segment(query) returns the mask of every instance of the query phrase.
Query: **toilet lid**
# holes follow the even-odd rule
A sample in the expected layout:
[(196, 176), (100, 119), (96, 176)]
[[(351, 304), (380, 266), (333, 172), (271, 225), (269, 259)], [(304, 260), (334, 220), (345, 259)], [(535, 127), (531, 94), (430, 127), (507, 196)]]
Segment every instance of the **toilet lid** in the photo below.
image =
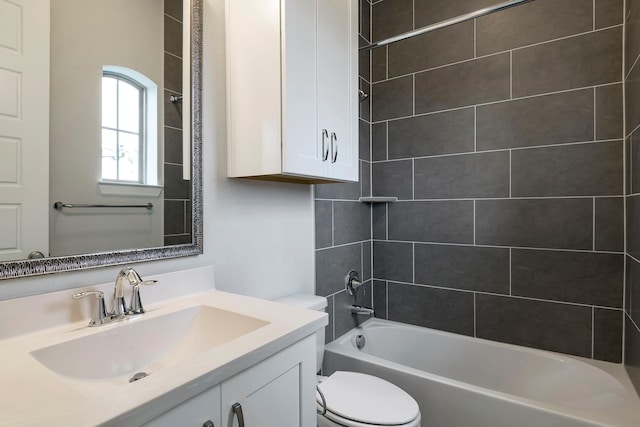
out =
[[(415, 400), (400, 388), (384, 380), (370, 375), (352, 372), (337, 371), (318, 385), (325, 397), (327, 406), (327, 410), (341, 417), (355, 421), (367, 424), (392, 426), (406, 424), (414, 420), (419, 414), (419, 408)], [(321, 400), (318, 394), (318, 401), (321, 405)]]

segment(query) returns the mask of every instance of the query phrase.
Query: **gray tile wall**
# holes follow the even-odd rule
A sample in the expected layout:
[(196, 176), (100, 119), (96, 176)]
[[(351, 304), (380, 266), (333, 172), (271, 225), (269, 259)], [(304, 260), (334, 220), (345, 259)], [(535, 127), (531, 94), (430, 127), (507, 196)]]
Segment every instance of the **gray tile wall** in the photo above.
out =
[(164, 110), (165, 114), (164, 135), (164, 245), (174, 245), (191, 243), (191, 220), (190, 181), (183, 180), (182, 137), (182, 104), (170, 104), (169, 99), (171, 95), (181, 96), (182, 92), (182, 4), (183, 0), (164, 0), (164, 68)]
[[(373, 304), (379, 317), (478, 337), (621, 363), (623, 347), (625, 254), (624, 237), (623, 22), (623, 0), (538, 0), (530, 3), (372, 51), (370, 76), (372, 85), (370, 166), (373, 196), (398, 196), (400, 202), (372, 207)], [(381, 0), (371, 5), (373, 41), (496, 3), (492, 0)], [(640, 66), (628, 67), (627, 100), (627, 120), (633, 130), (640, 122), (640, 98), (630, 93), (640, 80)], [(636, 226), (638, 241), (629, 245), (628, 263), (638, 262), (636, 287), (640, 296), (640, 237), (640, 225)], [(635, 5), (626, 28), (637, 40), (640, 0), (626, 1)], [(332, 212), (334, 220), (348, 209), (324, 196), (323, 216)], [(640, 199), (630, 192), (627, 216), (640, 219)], [(640, 342), (627, 360), (640, 377)], [(640, 305), (628, 309), (627, 322), (640, 325)], [(638, 57), (640, 42), (627, 43), (627, 56)], [(630, 153), (640, 153), (640, 144), (630, 135), (627, 139)], [(640, 341), (640, 330), (627, 328), (627, 341), (632, 333)], [(317, 240), (335, 246), (336, 235)], [(350, 234), (364, 237), (360, 224)], [(640, 182), (640, 176), (630, 175), (629, 181)], [(365, 252), (354, 248), (352, 258)], [(324, 259), (319, 264), (318, 275), (323, 273)], [(331, 254), (347, 249), (331, 247)], [(339, 292), (339, 285), (323, 292)]]
[(626, 215), (627, 220), (626, 235), (626, 257), (625, 340), (625, 366), (639, 394), (640, 394), (640, 167), (640, 102), (638, 94), (640, 78), (640, 0), (626, 0), (625, 22), (624, 29), (626, 42), (625, 47), (625, 100), (626, 104), (625, 143), (625, 151), (627, 156), (626, 199)]
[[(314, 186), (315, 202), (316, 289), (316, 294), (327, 297), (328, 301), (329, 324), (326, 329), (326, 342), (331, 341), (354, 327), (358, 319), (352, 317), (348, 307), (354, 303), (366, 306), (372, 306), (372, 290), (371, 205), (357, 201), (360, 196), (371, 196), (370, 173), (371, 160), (370, 139), (371, 128), (370, 119), (370, 100), (360, 103), (359, 137), (360, 165), (360, 181), (356, 183), (336, 184), (320, 184)], [(371, 3), (367, 0), (359, 0), (359, 24), (360, 46), (371, 42)], [(369, 94), (371, 84), (370, 53), (361, 53), (359, 59), (360, 89)], [(345, 278), (350, 270), (357, 270), (365, 285), (357, 291), (357, 300), (345, 292)]]

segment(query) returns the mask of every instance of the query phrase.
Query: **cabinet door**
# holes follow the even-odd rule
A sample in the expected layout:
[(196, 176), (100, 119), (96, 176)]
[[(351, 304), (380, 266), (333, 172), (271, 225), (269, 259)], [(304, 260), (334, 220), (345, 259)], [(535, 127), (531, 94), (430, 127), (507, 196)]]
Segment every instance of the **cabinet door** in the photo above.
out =
[(282, 32), (282, 48), (281, 63), (283, 85), (282, 90), (283, 131), (282, 150), (283, 172), (290, 174), (323, 177), (327, 176), (327, 162), (323, 160), (322, 142), (317, 133), (317, 94), (316, 81), (317, 77), (316, 46), (317, 41), (316, 30), (317, 21), (316, 0), (282, 0), (283, 7), (281, 12)]
[(233, 406), (238, 403), (241, 409), (245, 427), (312, 427), (316, 425), (315, 410), (315, 337), (311, 336), (222, 383), (222, 414), (224, 427), (239, 427), (239, 410), (234, 411)]
[(221, 427), (220, 408), (220, 386), (218, 385), (192, 398), (145, 424), (144, 427), (211, 427), (210, 421), (216, 427)]
[(329, 169), (329, 177), (342, 180), (358, 181), (358, 148), (357, 43), (357, 0), (318, 0), (318, 49), (317, 53), (318, 69), (318, 131), (321, 137), (322, 131), (326, 129), (330, 138)]

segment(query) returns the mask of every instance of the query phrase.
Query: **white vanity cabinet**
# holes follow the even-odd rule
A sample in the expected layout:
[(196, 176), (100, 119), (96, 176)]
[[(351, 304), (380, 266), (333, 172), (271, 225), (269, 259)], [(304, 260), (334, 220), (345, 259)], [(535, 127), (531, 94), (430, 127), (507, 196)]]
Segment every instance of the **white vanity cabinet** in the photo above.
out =
[(145, 424), (144, 427), (175, 427), (179, 426), (184, 427), (217, 427), (221, 426), (220, 389), (220, 384), (186, 401), (174, 408)]
[(309, 182), (358, 181), (358, 123), (357, 0), (226, 0), (228, 176), (262, 179)]
[[(242, 412), (245, 427), (316, 427), (315, 382), (315, 335), (306, 338), (224, 381), (218, 385), (186, 401), (144, 425), (150, 427), (243, 427), (239, 423), (239, 412)], [(234, 411), (234, 404), (239, 404)]]

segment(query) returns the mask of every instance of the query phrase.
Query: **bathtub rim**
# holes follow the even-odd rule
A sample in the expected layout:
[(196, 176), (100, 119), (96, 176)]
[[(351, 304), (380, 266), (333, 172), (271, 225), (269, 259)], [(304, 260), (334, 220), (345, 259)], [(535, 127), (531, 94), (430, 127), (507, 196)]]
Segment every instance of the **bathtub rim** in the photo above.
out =
[[(622, 364), (591, 359), (556, 352), (489, 340), (445, 331), (378, 318), (371, 318), (345, 333), (331, 342), (325, 345), (325, 351), (332, 352), (342, 356), (354, 358), (383, 368), (396, 370), (446, 385), (482, 394), (486, 396), (535, 409), (543, 408), (547, 412), (600, 426), (609, 426), (622, 415), (625, 419), (630, 418), (640, 419), (640, 398), (636, 392)], [(359, 351), (351, 342), (352, 337), (359, 334), (362, 329), (369, 329), (378, 326), (388, 326), (418, 330), (424, 330), (434, 334), (472, 342), (482, 342), (489, 345), (554, 359), (557, 361), (584, 364), (601, 370), (613, 377), (624, 389), (626, 393), (622, 404), (604, 409), (597, 409), (579, 408), (537, 400), (483, 387), (429, 372), (417, 369)]]

